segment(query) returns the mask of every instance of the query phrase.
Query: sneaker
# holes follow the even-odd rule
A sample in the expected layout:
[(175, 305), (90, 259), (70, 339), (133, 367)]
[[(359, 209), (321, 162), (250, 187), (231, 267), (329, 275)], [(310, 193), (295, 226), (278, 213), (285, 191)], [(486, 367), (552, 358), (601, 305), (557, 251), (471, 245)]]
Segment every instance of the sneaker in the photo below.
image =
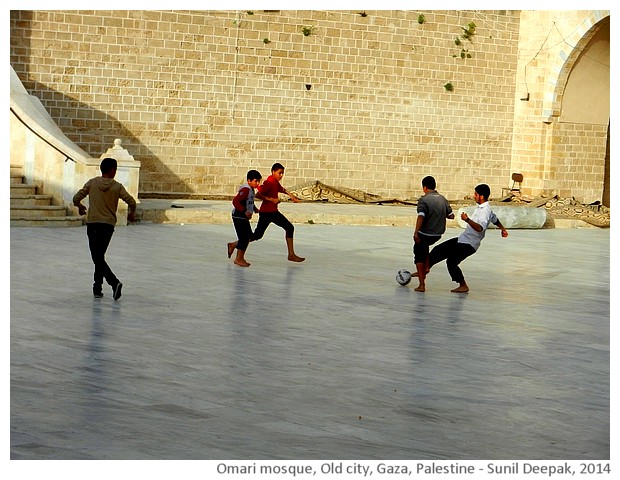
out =
[(104, 296), (103, 293), (104, 292), (98, 291), (93, 291), (94, 298), (102, 298)]
[(93, 294), (94, 298), (101, 298), (103, 297), (102, 286), (97, 284), (93, 284)]
[(123, 284), (120, 282), (113, 287), (113, 297), (115, 301), (119, 299), (121, 296), (121, 292)]

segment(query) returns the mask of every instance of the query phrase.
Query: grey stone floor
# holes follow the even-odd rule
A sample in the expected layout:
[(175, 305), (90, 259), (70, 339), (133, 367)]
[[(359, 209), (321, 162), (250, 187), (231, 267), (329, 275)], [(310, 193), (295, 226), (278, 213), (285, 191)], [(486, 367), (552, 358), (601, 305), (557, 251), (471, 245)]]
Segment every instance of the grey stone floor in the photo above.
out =
[[(411, 268), (411, 228), (398, 227), (299, 225), (296, 231), (297, 251), (308, 259), (300, 265), (287, 262), (282, 231), (273, 225), (246, 253), (252, 267), (239, 269), (226, 256), (226, 242), (235, 239), (232, 225), (139, 225), (117, 228), (107, 259), (125, 286), (121, 300), (114, 302), (108, 289), (102, 299), (91, 298), (92, 269), (84, 228), (51, 229), (19, 228), (10, 229), (10, 459), (610, 459), (610, 230), (513, 230), (507, 239), (490, 230), (479, 252), (462, 264), (472, 291), (466, 295), (454, 294), (444, 263), (432, 270), (424, 295), (398, 285), (393, 277), (399, 268)], [(458, 234), (460, 229), (449, 229), (444, 240)]]

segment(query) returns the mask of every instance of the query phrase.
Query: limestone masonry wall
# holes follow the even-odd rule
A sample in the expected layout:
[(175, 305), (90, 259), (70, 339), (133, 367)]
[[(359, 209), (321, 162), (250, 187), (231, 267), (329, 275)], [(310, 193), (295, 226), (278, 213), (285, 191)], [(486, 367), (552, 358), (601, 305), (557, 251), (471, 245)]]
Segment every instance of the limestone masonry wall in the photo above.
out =
[[(383, 196), (410, 199), (420, 197), (422, 176), (435, 175), (440, 192), (454, 200), (470, 194), (477, 183), (487, 182), (497, 197), (510, 182), (517, 85), (520, 15), (518, 11), (158, 11), (83, 11), (11, 11), (11, 64), (29, 92), (39, 98), (68, 137), (96, 158), (117, 138), (141, 165), (140, 194), (232, 196), (250, 168), (259, 169), (265, 178), (276, 160), (287, 167), (283, 183), (290, 187), (317, 180), (330, 185), (360, 189)], [(476, 27), (470, 41), (462, 36), (472, 21)]]

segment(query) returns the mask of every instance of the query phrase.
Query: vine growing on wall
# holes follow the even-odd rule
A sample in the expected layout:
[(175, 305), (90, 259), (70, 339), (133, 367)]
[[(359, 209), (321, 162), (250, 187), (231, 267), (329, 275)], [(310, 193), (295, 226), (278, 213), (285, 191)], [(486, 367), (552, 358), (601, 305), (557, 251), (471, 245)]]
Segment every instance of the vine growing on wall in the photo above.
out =
[[(472, 21), (467, 24), (467, 27), (461, 27), (462, 33), (454, 39), (454, 43), (457, 48), (461, 48), (459, 52), (452, 55), (454, 57), (460, 57), (461, 59), (465, 59), (472, 58), (472, 55), (469, 50), (466, 46), (466, 41), (473, 45), (473, 39), (476, 34), (476, 24)], [(452, 82), (449, 82), (443, 85), (447, 92), (454, 92), (454, 86)]]
[[(467, 59), (472, 58), (472, 54), (468, 48), (469, 44), (473, 44), (473, 40), (476, 34), (477, 26), (472, 20), (466, 26), (462, 26), (460, 35), (454, 37), (454, 44), (459, 50), (451, 56), (456, 58)], [(237, 12), (237, 19), (232, 23), (239, 29), (243, 20), (247, 16), (254, 15), (254, 11), (248, 10), (249, 11)], [(301, 26), (301, 33), (307, 37), (315, 34), (315, 26)], [(425, 24), (427, 20), (424, 14), (419, 13), (417, 17), (417, 23), (421, 25)], [(445, 91), (450, 92), (454, 91), (454, 85), (451, 81), (444, 84)], [(272, 43), (268, 37), (263, 37), (262, 42), (266, 45)], [(366, 11), (357, 13), (363, 17), (367, 17)], [(237, 55), (240, 48), (237, 43)]]
[(463, 59), (468, 58), (472, 58), (472, 56), (468, 49), (465, 46), (464, 41), (468, 41), (473, 44), (473, 40), (472, 40), (476, 33), (476, 25), (473, 21), (468, 23), (467, 27), (461, 27), (463, 33), (455, 38), (454, 42), (457, 47), (460, 47), (460, 54), (454, 54), (453, 57), (459, 56)]

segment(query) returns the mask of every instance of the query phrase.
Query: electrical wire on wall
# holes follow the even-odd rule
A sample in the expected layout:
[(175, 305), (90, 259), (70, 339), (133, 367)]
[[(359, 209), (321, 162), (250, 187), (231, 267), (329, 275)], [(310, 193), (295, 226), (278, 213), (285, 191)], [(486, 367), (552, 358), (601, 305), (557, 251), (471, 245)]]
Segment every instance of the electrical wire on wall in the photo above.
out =
[(242, 17), (242, 13), (238, 10), (236, 13), (236, 26), (235, 51), (234, 69), (233, 84), (233, 103), (231, 111), (231, 117), (234, 121), (237, 105), (237, 95), (238, 75), (239, 55), (240, 51), (239, 40)]
[[(560, 32), (557, 23), (553, 22), (543, 42), (532, 58), (524, 65), (524, 82), (526, 94), (526, 98), (521, 98), (521, 100), (529, 100), (529, 91), (527, 83), (527, 74), (528, 66), (535, 60), (536, 60), (541, 53), (553, 50), (562, 44), (564, 44), (574, 50), (578, 47), (570, 43), (566, 39), (567, 37)], [(560, 40), (553, 44), (545, 47), (554, 29), (560, 37)], [(575, 32), (579, 31), (586, 22), (584, 19), (568, 36), (568, 37), (572, 36)], [(586, 58), (588, 58), (594, 62), (601, 64), (598, 60), (586, 55)]]

